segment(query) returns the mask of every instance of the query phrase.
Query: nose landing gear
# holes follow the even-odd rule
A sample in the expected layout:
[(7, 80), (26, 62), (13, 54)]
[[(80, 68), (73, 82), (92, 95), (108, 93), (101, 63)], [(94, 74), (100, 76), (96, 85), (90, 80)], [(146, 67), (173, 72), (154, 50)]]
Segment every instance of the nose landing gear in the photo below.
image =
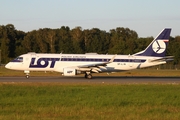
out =
[(29, 75), (26, 75), (26, 79), (29, 79)]
[(24, 72), (26, 75), (26, 79), (29, 79), (29, 75), (30, 71), (24, 71)]

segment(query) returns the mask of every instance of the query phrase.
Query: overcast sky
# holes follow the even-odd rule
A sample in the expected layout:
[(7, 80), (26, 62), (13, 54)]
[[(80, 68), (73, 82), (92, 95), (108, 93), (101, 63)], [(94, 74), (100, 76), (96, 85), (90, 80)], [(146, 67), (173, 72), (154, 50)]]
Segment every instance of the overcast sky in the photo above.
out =
[(17, 30), (21, 30), (25, 32), (41, 28), (59, 28), (62, 26), (68, 26), (72, 29), (80, 25), (83, 29), (99, 28), (101, 30), (106, 30), (107, 32), (111, 29), (115, 29), (117, 27), (126, 27), (137, 32), (140, 37), (147, 37), (151, 36), (155, 37), (164, 27), (172, 28), (172, 32), (171, 36), (176, 37), (174, 36), (180, 35), (180, 0), (0, 0), (0, 25), (5, 25), (10, 23), (14, 25)]

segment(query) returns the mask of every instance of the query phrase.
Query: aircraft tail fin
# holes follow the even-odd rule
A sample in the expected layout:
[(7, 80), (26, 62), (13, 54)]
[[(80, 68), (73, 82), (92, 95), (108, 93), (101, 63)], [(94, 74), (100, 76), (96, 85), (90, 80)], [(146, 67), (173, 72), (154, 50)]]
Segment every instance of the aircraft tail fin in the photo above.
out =
[(149, 45), (146, 49), (142, 51), (135, 54), (133, 55), (138, 56), (151, 56), (160, 57), (164, 57), (165, 55), (168, 44), (171, 31), (171, 29), (170, 28), (166, 28), (164, 29), (160, 32), (160, 33)]

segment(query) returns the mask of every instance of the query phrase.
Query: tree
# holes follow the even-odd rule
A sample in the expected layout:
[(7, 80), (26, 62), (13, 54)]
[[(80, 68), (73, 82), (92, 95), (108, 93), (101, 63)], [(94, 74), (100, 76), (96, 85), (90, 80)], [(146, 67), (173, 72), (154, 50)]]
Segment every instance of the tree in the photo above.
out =
[(55, 31), (53, 30), (48, 30), (48, 38), (47, 36), (48, 40), (47, 41), (49, 44), (50, 53), (55, 53), (56, 52), (55, 49)]
[(36, 30), (34, 30), (32, 31), (27, 33), (26, 36), (25, 36), (23, 41), (22, 42), (22, 46), (24, 47), (24, 51), (25, 53), (30, 52), (39, 52), (40, 51), (37, 43), (36, 42), (35, 33), (36, 35)]
[(167, 52), (167, 56), (168, 55), (174, 56), (173, 64), (175, 65), (179, 64), (180, 60), (180, 36), (177, 36), (174, 38), (171, 37), (169, 42), (170, 42), (168, 46)]
[(16, 31), (16, 36), (15, 49), (15, 56), (20, 56), (18, 55), (24, 54), (25, 50), (22, 44), (24, 39), (25, 34), (26, 36), (25, 32), (21, 31)]
[(150, 43), (154, 38), (152, 37), (148, 37), (146, 38), (138, 38), (135, 42), (136, 46), (134, 50), (134, 53), (136, 53), (145, 49)]
[(71, 37), (73, 44), (74, 53), (84, 53), (85, 49), (85, 43), (83, 37), (83, 32), (81, 27), (77, 27), (71, 30)]
[(58, 46), (58, 52), (69, 53), (74, 53), (73, 44), (71, 38), (70, 31), (69, 27), (62, 26), (58, 31), (57, 37), (58, 39), (57, 38)]
[(110, 32), (110, 38), (111, 36), (110, 41), (109, 49), (108, 53), (113, 54), (123, 54), (126, 48), (125, 43), (125, 38), (123, 32), (124, 34), (125, 30), (126, 29), (122, 28), (119, 27), (115, 29), (111, 29)]
[(9, 52), (8, 47), (7, 47), (9, 43), (9, 40), (6, 38), (2, 38), (0, 39), (1, 41), (1, 62), (3, 63), (7, 63), (9, 60), (9, 55), (8, 57)]
[[(61, 28), (55, 29), (45, 28), (31, 31), (26, 33), (22, 31), (16, 30), (13, 24), (8, 24), (6, 25), (0, 25), (0, 48), (2, 55), (2, 63), (6, 63), (11, 59), (20, 55), (28, 52), (57, 53), (63, 52), (64, 53), (81, 53), (94, 52), (102, 54), (132, 54), (144, 50), (153, 39), (153, 37), (138, 38), (138, 34), (134, 31), (128, 28), (118, 27), (115, 29), (111, 29), (109, 32), (103, 31), (97, 28), (81, 30), (83, 29), (80, 27), (73, 28), (72, 30), (66, 26), (62, 26)], [(175, 65), (179, 64), (180, 58), (180, 36), (176, 36), (175, 38), (171, 37), (169, 43), (167, 50), (167, 55), (171, 55), (175, 56), (173, 63)]]

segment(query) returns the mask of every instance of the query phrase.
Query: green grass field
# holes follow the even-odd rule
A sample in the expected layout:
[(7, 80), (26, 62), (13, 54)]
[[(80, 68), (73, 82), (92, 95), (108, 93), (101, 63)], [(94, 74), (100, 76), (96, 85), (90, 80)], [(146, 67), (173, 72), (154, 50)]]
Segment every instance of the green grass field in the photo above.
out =
[[(56, 120), (97, 120), (101, 119), (106, 120), (130, 120), (134, 119), (141, 120), (169, 120), (171, 119), (176, 120), (180, 119), (180, 84), (125, 84), (121, 85), (109, 84), (85, 84), (79, 83), (75, 84), (59, 83), (0, 83), (0, 120), (32, 120), (43, 119), (47, 120), (51, 119)], [(144, 69), (139, 69), (141, 70), (136, 70), (117, 73), (110, 74), (110, 76), (165, 76), (180, 77), (180, 70), (166, 70)], [(5, 69), (4, 67), (0, 67), (0, 76), (24, 76), (24, 73), (21, 71), (14, 71)], [(31, 72), (31, 76), (61, 76), (59, 73), (53, 72)], [(94, 76), (103, 75), (109, 76), (105, 73), (101, 74), (93, 74)]]
[(164, 85), (158, 84), (154, 85), (150, 84), (146, 85), (111, 85), (105, 84), (101, 85), (89, 84), (82, 84), (72, 85), (56, 83), (0, 83), (0, 119), (5, 120), (35, 120), (39, 119), (70, 120), (87, 120), (96, 120), (100, 119), (107, 120), (120, 120), (124, 119), (129, 120), (135, 119), (140, 120), (158, 120), (169, 120), (171, 119), (176, 120), (180, 120), (180, 85), (176, 84), (168, 85)]

